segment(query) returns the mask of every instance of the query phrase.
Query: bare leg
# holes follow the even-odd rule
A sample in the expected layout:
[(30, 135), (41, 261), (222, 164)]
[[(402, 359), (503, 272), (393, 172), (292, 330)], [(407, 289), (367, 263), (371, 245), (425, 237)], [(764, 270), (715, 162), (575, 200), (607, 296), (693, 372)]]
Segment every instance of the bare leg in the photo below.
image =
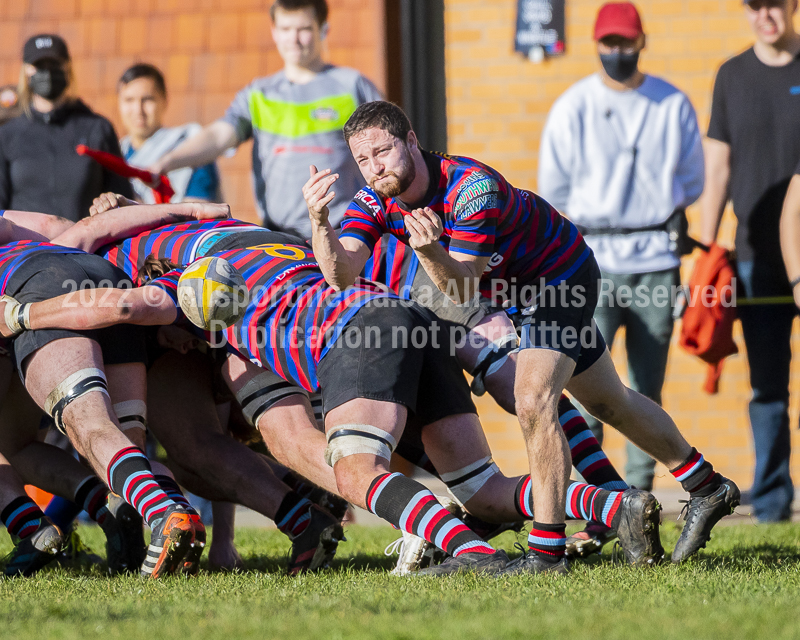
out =
[(213, 516), (213, 534), (208, 556), (210, 570), (233, 570), (243, 568), (243, 563), (234, 544), (235, 514), (236, 505), (228, 502), (213, 502), (212, 506)]

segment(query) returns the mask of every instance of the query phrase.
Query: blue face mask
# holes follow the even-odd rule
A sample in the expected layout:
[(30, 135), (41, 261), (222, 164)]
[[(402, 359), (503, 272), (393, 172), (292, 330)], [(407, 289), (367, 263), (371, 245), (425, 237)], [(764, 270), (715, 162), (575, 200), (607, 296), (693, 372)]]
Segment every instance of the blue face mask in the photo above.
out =
[(600, 61), (607, 75), (612, 79), (618, 82), (624, 82), (633, 76), (637, 69), (640, 53), (624, 53), (620, 51), (607, 54), (600, 54)]

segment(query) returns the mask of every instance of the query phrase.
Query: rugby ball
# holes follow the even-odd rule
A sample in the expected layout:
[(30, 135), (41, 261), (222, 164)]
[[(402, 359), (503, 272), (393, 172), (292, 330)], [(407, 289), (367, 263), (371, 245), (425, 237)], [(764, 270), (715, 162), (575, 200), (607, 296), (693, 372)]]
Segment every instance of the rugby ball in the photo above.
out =
[(222, 330), (235, 324), (245, 313), (249, 297), (245, 281), (241, 274), (226, 260), (218, 257), (206, 257), (197, 260), (186, 267), (179, 280), (177, 293), (179, 305), (189, 320), (198, 327), (211, 331)]

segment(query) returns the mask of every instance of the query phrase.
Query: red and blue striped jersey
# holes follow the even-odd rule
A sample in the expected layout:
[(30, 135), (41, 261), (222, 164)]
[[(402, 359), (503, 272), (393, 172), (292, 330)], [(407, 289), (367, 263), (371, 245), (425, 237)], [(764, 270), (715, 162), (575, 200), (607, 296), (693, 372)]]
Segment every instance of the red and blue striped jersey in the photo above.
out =
[[(240, 321), (225, 332), (230, 347), (255, 363), (267, 367), (285, 379), (311, 391), (318, 390), (317, 365), (339, 338), (348, 322), (370, 300), (381, 297), (394, 297), (381, 286), (360, 278), (353, 286), (338, 292), (327, 284), (309, 247), (301, 244), (268, 244), (262, 246), (221, 252), (214, 255), (226, 260), (238, 270), (246, 281), (250, 296), (246, 313)], [(149, 283), (166, 290), (177, 304), (177, 282), (183, 269), (179, 268)]]
[(187, 265), (197, 258), (206, 256), (222, 240), (235, 234), (265, 231), (262, 227), (234, 219), (194, 221), (169, 225), (147, 231), (118, 243), (104, 248), (97, 252), (136, 281), (139, 277), (139, 272), (147, 258), (151, 255), (158, 259), (166, 259), (178, 265)]
[(485, 296), (489, 292), (491, 279), (510, 281), (514, 277), (519, 284), (532, 283), (543, 277), (546, 284), (555, 284), (567, 278), (584, 264), (591, 252), (577, 228), (537, 195), (510, 185), (499, 172), (473, 159), (462, 157), (454, 157), (422, 151), (431, 179), (429, 189), (421, 202), (409, 205), (395, 198), (384, 198), (368, 187), (363, 188), (354, 198), (343, 219), (341, 237), (355, 237), (372, 249), (384, 233), (392, 234), (407, 245), (409, 236), (403, 219), (415, 208), (429, 207), (442, 219), (444, 231), (440, 241), (450, 252), (491, 258), (483, 275), (482, 288)]
[(85, 253), (78, 249), (42, 242), (25, 240), (13, 242), (0, 246), (0, 294), (5, 294), (7, 284), (17, 267), (33, 256), (44, 253), (57, 254), (80, 254)]
[(376, 243), (372, 254), (366, 263), (362, 274), (364, 278), (385, 285), (402, 299), (406, 300), (411, 299), (411, 291), (417, 271), (420, 266), (419, 261), (414, 252), (409, 246), (401, 242), (393, 235), (385, 234)]

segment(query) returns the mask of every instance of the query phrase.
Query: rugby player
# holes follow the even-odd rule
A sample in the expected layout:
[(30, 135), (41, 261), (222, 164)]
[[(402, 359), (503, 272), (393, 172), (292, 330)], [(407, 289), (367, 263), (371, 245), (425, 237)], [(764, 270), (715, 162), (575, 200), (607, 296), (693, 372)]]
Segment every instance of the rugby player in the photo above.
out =
[[(431, 153), (422, 149), (402, 109), (384, 101), (359, 106), (344, 128), (345, 137), (368, 185), (356, 196), (345, 217), (340, 238), (329, 224), (327, 204), (336, 196), (331, 189), (338, 176), (311, 166), (311, 178), (303, 188), (312, 224), (312, 243), (321, 268), (329, 284), (340, 291), (355, 281), (380, 237), (387, 232), (412, 248), (435, 286), (458, 303), (466, 303), (479, 293), (491, 299), (501, 297), (523, 310), (522, 339), (514, 385), (515, 409), (527, 444), (537, 516), (529, 540), (529, 551), (512, 570), (539, 572), (561, 562), (566, 538), (563, 514), (570, 466), (568, 445), (556, 419), (558, 401), (565, 387), (597, 418), (619, 430), (629, 439), (665, 465), (689, 493), (687, 521), (671, 558), (678, 563), (704, 546), (716, 521), (732, 512), (740, 498), (738, 486), (715, 471), (710, 463), (685, 441), (664, 409), (622, 385), (592, 317), (597, 302), (599, 270), (592, 254), (575, 227), (535, 194), (511, 186), (498, 172), (474, 160)], [(558, 545), (542, 545), (541, 540), (559, 541)]]

